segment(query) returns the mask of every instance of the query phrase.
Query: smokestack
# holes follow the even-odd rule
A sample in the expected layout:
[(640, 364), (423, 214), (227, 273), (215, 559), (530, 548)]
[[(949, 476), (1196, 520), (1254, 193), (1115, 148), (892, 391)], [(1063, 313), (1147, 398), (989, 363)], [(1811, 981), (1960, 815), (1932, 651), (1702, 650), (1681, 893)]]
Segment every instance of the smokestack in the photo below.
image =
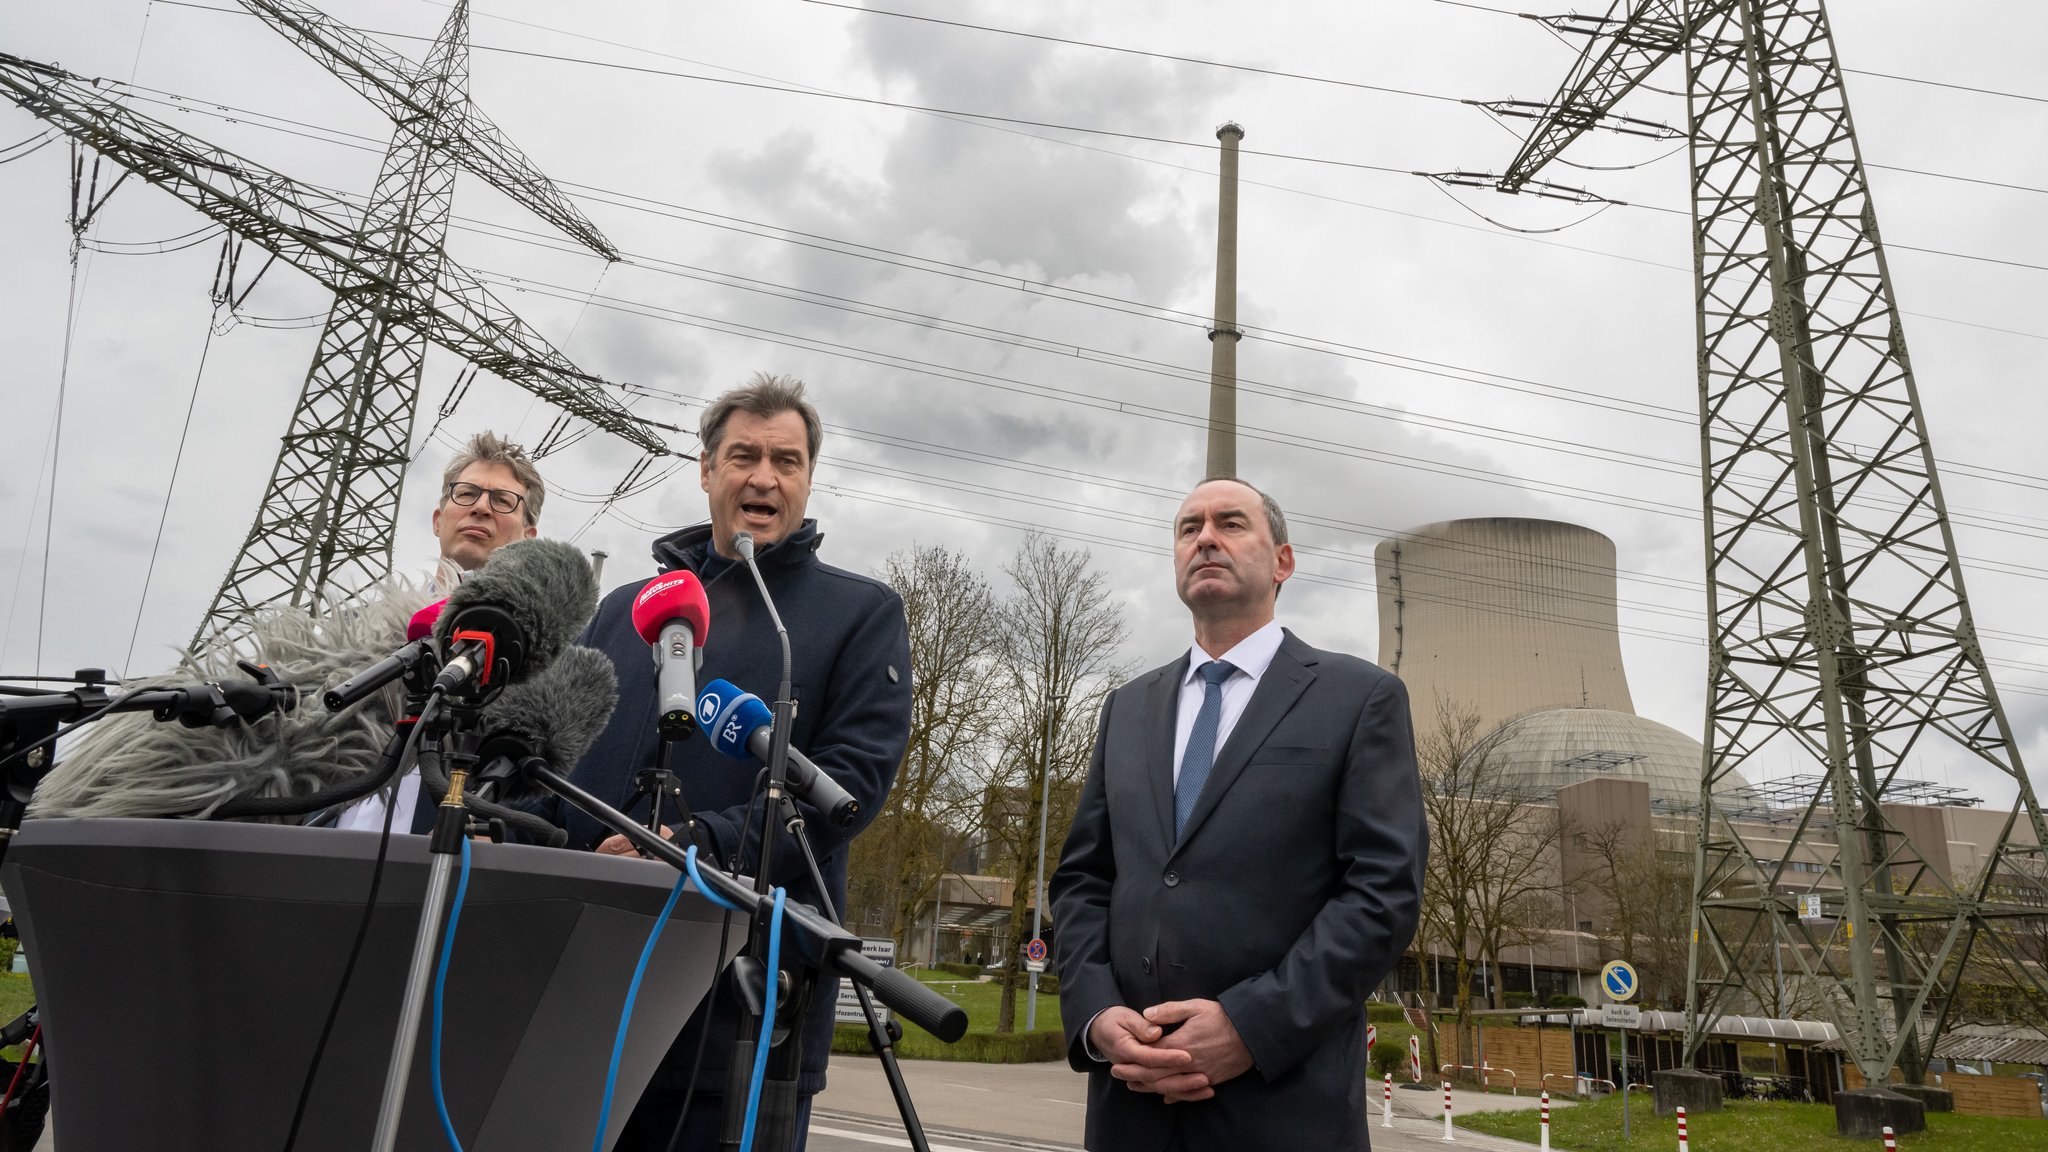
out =
[(1236, 122), (1227, 122), (1215, 131), (1220, 142), (1219, 195), (1216, 272), (1217, 277), (1213, 327), (1207, 334), (1212, 345), (1212, 371), (1209, 414), (1206, 476), (1236, 476), (1236, 352), (1241, 333), (1236, 326), (1238, 144), (1245, 132)]

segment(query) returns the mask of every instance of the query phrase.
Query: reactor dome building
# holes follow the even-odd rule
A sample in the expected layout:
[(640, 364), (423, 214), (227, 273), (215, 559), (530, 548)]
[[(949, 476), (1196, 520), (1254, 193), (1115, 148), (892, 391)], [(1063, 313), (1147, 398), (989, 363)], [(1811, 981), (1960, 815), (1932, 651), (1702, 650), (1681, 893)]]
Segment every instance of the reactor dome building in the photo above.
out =
[(1699, 741), (1666, 725), (1635, 715), (1619, 643), (1615, 546), (1607, 536), (1582, 526), (1542, 519), (1489, 517), (1435, 523), (1386, 538), (1375, 549), (1380, 636), (1379, 663), (1405, 681), (1418, 736), (1437, 726), (1440, 703), (1477, 715), (1477, 732), (1490, 741), (1511, 786), (1546, 793), (1587, 778), (1642, 779), (1660, 806), (1697, 805), (1703, 750)]

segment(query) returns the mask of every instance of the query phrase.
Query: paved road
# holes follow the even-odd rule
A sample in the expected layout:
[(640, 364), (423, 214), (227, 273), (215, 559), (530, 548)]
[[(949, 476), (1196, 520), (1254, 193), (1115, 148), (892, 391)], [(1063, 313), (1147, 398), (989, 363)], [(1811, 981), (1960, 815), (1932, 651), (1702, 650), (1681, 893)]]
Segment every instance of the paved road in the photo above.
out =
[[(929, 1061), (903, 1061), (904, 1078), (935, 1152), (1010, 1152), (1017, 1149), (1066, 1152), (1082, 1145), (1086, 1080), (1062, 1063), (995, 1065)], [(824, 1152), (876, 1152), (881, 1148), (909, 1148), (879, 1062), (869, 1057), (834, 1054), (829, 1075), (829, 1088), (816, 1103), (809, 1147)], [(1374, 1088), (1371, 1134), (1375, 1152), (1448, 1152), (1442, 1140), (1441, 1091), (1396, 1090), (1394, 1128), (1382, 1128), (1378, 1088)], [(1537, 1098), (1500, 1096), (1453, 1089), (1454, 1117), (1469, 1112), (1536, 1108)], [(1525, 1152), (1535, 1145), (1456, 1129), (1456, 1143), (1485, 1152)], [(1553, 1108), (1569, 1102), (1553, 1100)]]

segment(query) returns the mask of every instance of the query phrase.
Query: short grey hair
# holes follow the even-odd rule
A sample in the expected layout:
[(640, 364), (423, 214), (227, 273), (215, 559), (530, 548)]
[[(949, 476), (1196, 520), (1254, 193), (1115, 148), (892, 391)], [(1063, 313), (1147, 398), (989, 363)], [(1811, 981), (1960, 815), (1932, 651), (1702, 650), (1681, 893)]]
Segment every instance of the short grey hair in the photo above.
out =
[(819, 414), (804, 396), (805, 384), (797, 377), (758, 372), (745, 385), (718, 396), (706, 408), (700, 420), (700, 441), (705, 458), (715, 458), (729, 420), (734, 412), (742, 411), (764, 419), (795, 410), (801, 417), (806, 428), (809, 470), (814, 471), (822, 444), (823, 432)]
[(1197, 484), (1196, 488), (1217, 482), (1230, 482), (1245, 487), (1259, 497), (1275, 547), (1288, 544), (1287, 526), (1282, 510), (1274, 498), (1251, 483), (1233, 475), (1212, 475), (1206, 477)]
[(475, 434), (450, 462), (444, 472), (442, 499), (446, 499), (453, 486), (470, 466), (478, 463), (499, 464), (508, 468), (526, 491), (521, 507), (527, 526), (535, 526), (540, 515), (546, 492), (541, 475), (523, 447), (500, 437), (492, 431), (486, 430)]

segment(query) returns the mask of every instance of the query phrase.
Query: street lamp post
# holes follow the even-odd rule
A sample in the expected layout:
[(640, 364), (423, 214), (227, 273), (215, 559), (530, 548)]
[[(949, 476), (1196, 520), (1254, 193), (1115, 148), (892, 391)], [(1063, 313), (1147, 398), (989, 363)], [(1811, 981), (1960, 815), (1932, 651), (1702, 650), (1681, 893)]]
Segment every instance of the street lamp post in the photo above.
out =
[[(1045, 850), (1049, 811), (1050, 755), (1053, 716), (1068, 699), (1066, 693), (1048, 699), (1045, 719), (1042, 751), (1040, 823), (1032, 911), (1032, 940), (1040, 938), (1043, 909)], [(1040, 973), (1031, 972), (1027, 1005), (1027, 1033), (1035, 1030), (1036, 1010)]]

